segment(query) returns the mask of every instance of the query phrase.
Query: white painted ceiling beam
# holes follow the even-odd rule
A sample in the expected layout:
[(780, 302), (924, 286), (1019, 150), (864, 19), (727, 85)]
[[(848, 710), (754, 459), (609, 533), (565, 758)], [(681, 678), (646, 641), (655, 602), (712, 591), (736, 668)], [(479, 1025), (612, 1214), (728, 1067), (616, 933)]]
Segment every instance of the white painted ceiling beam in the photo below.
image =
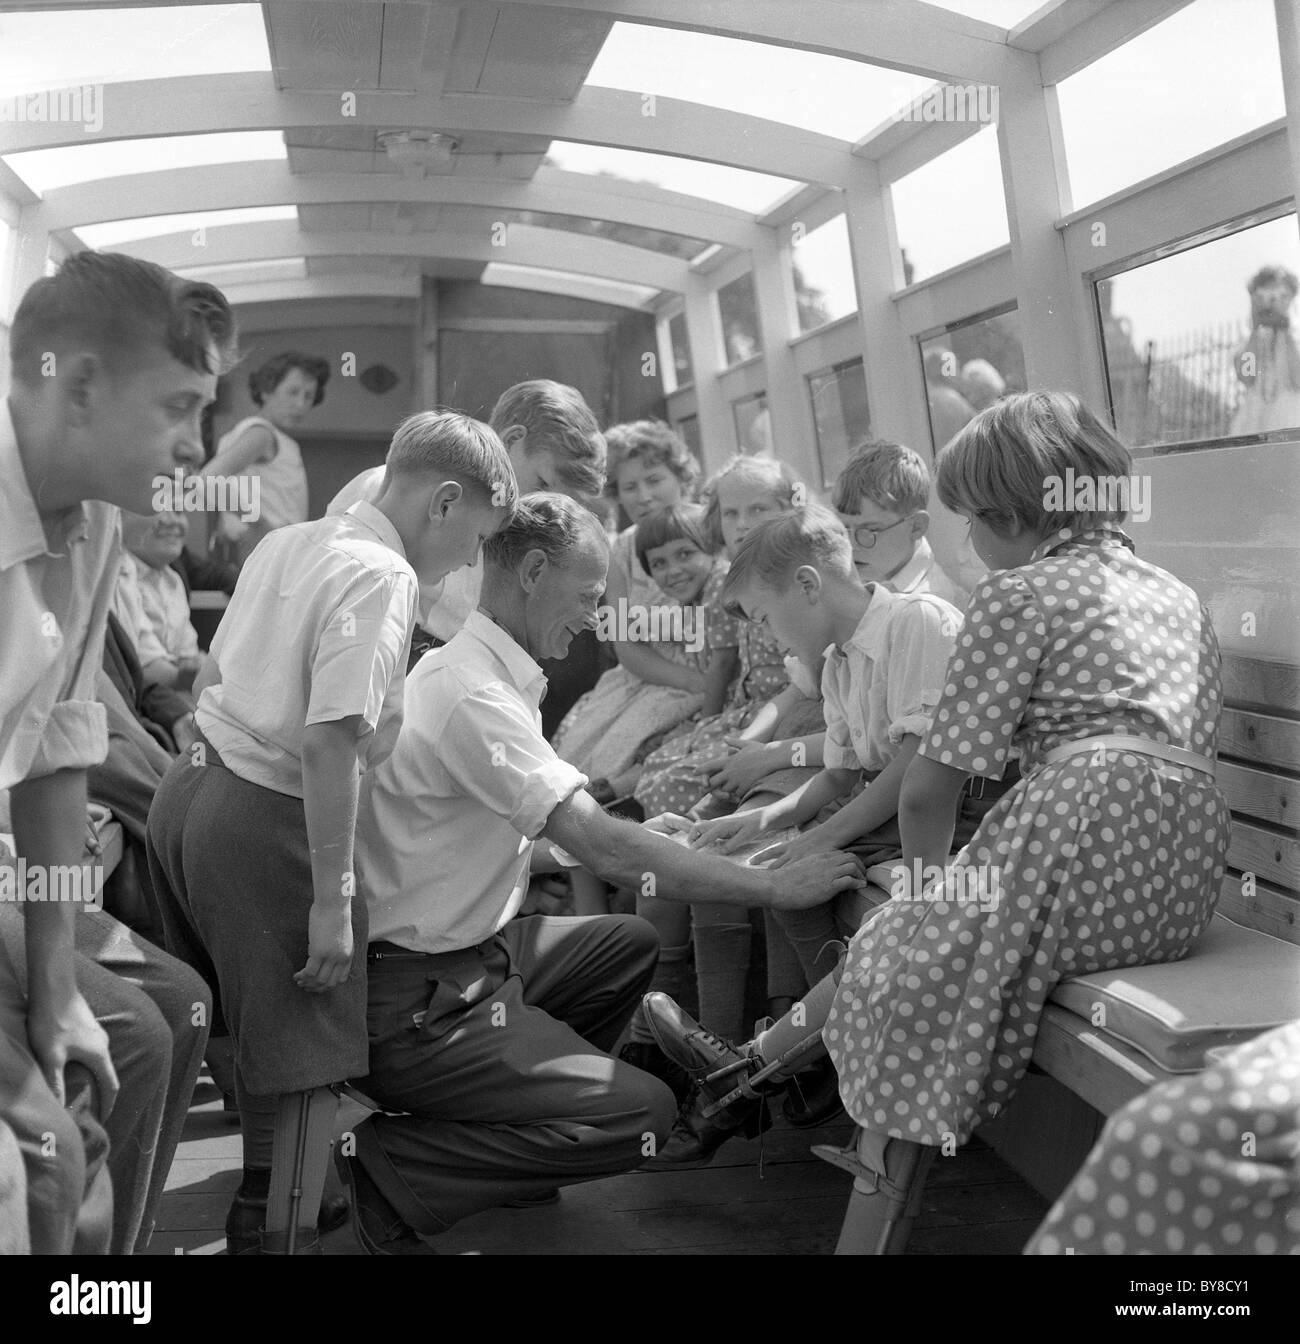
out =
[(266, 72), (178, 77), (104, 85), (104, 134), (91, 136), (76, 123), (12, 121), (0, 124), (0, 154), (157, 135), (161, 126), (170, 135), (328, 126), (421, 129), (456, 132), (515, 133), (687, 157), (824, 185), (837, 185), (846, 174), (850, 143), (778, 122), (674, 99), (657, 98), (655, 117), (644, 116), (641, 94), (607, 89), (585, 89), (570, 103), (559, 104), (482, 95), (415, 95), (356, 92), (355, 105), (338, 92), (280, 91)]
[(509, 225), (503, 246), (495, 246), (489, 233), (467, 235), (444, 233), (388, 235), (365, 232), (303, 232), (293, 220), (213, 227), (203, 231), (201, 246), (195, 243), (195, 232), (187, 231), (122, 244), (115, 249), (175, 269), (289, 257), (411, 257), (492, 263), (496, 262), (578, 272), (657, 289), (684, 290), (689, 271), (685, 261), (600, 238), (522, 225)]

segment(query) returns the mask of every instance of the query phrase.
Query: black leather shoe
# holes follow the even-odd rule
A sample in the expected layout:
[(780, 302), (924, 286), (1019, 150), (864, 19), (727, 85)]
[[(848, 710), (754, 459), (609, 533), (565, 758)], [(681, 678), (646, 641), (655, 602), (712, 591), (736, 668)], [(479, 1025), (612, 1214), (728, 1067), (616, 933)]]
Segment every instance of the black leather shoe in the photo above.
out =
[(367, 1254), (381, 1256), (402, 1255), (438, 1255), (436, 1249), (426, 1243), (399, 1216), (371, 1180), (360, 1163), (343, 1155), (337, 1145), (334, 1152), (335, 1165), (349, 1192), (355, 1215), (355, 1229), (358, 1240)]
[(765, 1097), (742, 1097), (709, 1115), (704, 1114), (709, 1101), (703, 1090), (697, 1088), (680, 1110), (668, 1140), (655, 1156), (638, 1169), (643, 1171), (686, 1170), (702, 1167), (710, 1163), (723, 1143), (738, 1134), (752, 1139), (771, 1126)]
[(797, 1073), (791, 1078), (782, 1110), (785, 1117), (792, 1125), (801, 1128), (811, 1128), (829, 1123), (844, 1112), (840, 1098), (838, 1074), (828, 1056), (811, 1068)]
[[(267, 1198), (256, 1199), (236, 1193), (226, 1220), (227, 1255), (233, 1256), (259, 1251), (262, 1246), (262, 1231), (266, 1216), (268, 1202)], [(317, 1235), (325, 1235), (344, 1226), (348, 1218), (348, 1201), (344, 1195), (326, 1195), (322, 1199), (316, 1230)]]
[(692, 1083), (686, 1071), (670, 1058), (654, 1043), (628, 1042), (619, 1053), (620, 1060), (654, 1076), (670, 1088), (678, 1105), (682, 1104), (691, 1091)]

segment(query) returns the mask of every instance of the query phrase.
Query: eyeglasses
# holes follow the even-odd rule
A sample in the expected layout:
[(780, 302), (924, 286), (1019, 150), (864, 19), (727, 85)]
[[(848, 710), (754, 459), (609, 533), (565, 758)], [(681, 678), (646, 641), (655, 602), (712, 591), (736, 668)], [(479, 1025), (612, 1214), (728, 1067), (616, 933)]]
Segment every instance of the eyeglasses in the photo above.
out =
[(864, 549), (869, 549), (875, 546), (879, 537), (909, 521), (913, 515), (909, 515), (894, 524), (878, 528), (863, 524), (852, 529), (851, 535), (855, 544)]

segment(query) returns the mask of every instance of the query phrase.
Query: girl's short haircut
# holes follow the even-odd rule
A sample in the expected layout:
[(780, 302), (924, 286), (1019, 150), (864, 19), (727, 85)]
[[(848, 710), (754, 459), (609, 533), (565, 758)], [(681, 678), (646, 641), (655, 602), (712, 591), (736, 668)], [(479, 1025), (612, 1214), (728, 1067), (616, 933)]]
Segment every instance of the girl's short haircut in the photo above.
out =
[(924, 461), (917, 453), (902, 445), (882, 440), (870, 440), (857, 447), (835, 482), (832, 504), (836, 510), (848, 514), (858, 514), (864, 498), (888, 511), (907, 516), (927, 508), (931, 483), (930, 472)]
[(687, 540), (706, 553), (714, 554), (717, 548), (710, 542), (705, 527), (705, 511), (700, 505), (674, 505), (658, 511), (637, 524), (634, 534), (634, 547), (642, 567), (649, 573), (648, 552), (676, 540)]
[[(1063, 492), (1072, 469), (1074, 482), (1091, 481), (1098, 501), (1109, 498), (1118, 504), (1126, 501), (1133, 463), (1129, 452), (1108, 428), (1073, 395), (1054, 392), (1029, 392), (1010, 395), (976, 415), (940, 453), (937, 464), (937, 494), (944, 506), (980, 518), (996, 529), (1004, 532), (1014, 518), (1029, 531), (1047, 533), (1065, 528), (1086, 529), (1106, 521), (1122, 522), (1128, 514), (1125, 508), (1100, 507), (1089, 511), (1048, 508), (1049, 491)], [(1102, 488), (1107, 481), (1115, 484), (1114, 493)], [(1117, 485), (1122, 478), (1127, 483), (1121, 493)]]
[(851, 580), (856, 577), (850, 539), (842, 522), (826, 508), (813, 504), (775, 518), (765, 520), (746, 535), (739, 545), (721, 592), (721, 601), (732, 614), (746, 616), (736, 602), (741, 590), (754, 585), (776, 591), (785, 591), (799, 567), (811, 566), (824, 574)]
[(188, 369), (207, 374), (226, 373), (237, 360), (237, 330), (235, 318), (223, 293), (210, 284), (182, 279), (159, 265), (123, 255), (85, 250), (64, 260), (54, 275), (37, 280), (26, 291), (13, 318), (10, 345), (14, 381), (30, 386), (39, 385), (46, 360), (85, 351), (96, 354), (113, 376), (123, 375), (148, 352), (164, 352)]
[(604, 532), (595, 516), (580, 503), (567, 496), (551, 492), (533, 492), (520, 498), (509, 521), (484, 543), (484, 562), (508, 570), (515, 570), (531, 550), (541, 550), (550, 562), (562, 568), (568, 564), (571, 552), (587, 537), (598, 536), (604, 541)]
[(386, 460), (387, 469), (382, 488), (386, 490), (394, 476), (435, 475), (457, 480), (468, 488), (475, 488), (495, 505), (508, 510), (515, 506), (518, 496), (517, 486), (508, 455), (496, 433), (486, 424), (454, 411), (438, 410), (418, 413), (405, 419), (395, 432)]
[(704, 524), (706, 536), (710, 539), (712, 550), (720, 550), (724, 544), (717, 488), (724, 479), (767, 488), (786, 510), (795, 506), (795, 493), (803, 484), (787, 464), (774, 458), (737, 454), (727, 461), (708, 481), (702, 490), (702, 501), (706, 509)]
[(330, 367), (325, 359), (288, 350), (275, 355), (249, 374), (249, 387), (250, 397), (256, 405), (261, 406), (265, 398), (273, 393), (290, 371), (296, 369), (315, 381), (315, 391), (313, 407), (319, 405), (324, 397), (324, 390), (330, 375)]
[(684, 495), (693, 497), (700, 472), (698, 462), (686, 444), (667, 423), (653, 418), (611, 426), (604, 434), (608, 449), (606, 493), (617, 501), (617, 475), (622, 466), (630, 461), (637, 461), (644, 467), (666, 465), (681, 483)]
[(605, 487), (606, 444), (596, 419), (579, 391), (571, 386), (549, 380), (537, 379), (515, 384), (501, 394), (490, 415), (490, 425), (500, 435), (516, 424), (526, 430), (525, 457), (546, 450), (553, 454), (558, 483), (572, 496), (598, 495)]

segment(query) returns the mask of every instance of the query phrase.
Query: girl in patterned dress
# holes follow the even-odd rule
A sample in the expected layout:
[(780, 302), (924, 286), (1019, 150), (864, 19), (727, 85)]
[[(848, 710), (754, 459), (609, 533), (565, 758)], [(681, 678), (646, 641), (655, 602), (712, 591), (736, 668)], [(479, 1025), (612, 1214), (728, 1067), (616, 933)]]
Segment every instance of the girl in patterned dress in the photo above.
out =
[[(639, 774), (647, 740), (668, 733), (699, 711), (706, 688), (705, 669), (685, 650), (645, 635), (662, 629), (669, 610), (683, 604), (666, 596), (646, 571), (635, 550), (635, 526), (657, 512), (693, 499), (700, 469), (686, 444), (662, 421), (644, 420), (612, 427), (605, 434), (608, 452), (607, 490), (631, 524), (621, 532), (613, 544), (602, 614), (609, 613), (599, 637), (612, 639), (619, 663), (568, 711), (551, 740), (558, 754), (590, 776), (594, 788), (602, 779), (608, 783), (594, 794), (601, 801), (610, 801), (630, 791)], [(639, 628), (632, 623), (639, 612), (643, 619)]]
[[(899, 815), (906, 873), (892, 899), (857, 930), (841, 972), (824, 980), (784, 1020), (736, 1052), (664, 1004), (648, 1005), (651, 1024), (667, 1053), (707, 1071), (748, 1056), (750, 1074), (785, 1055), (821, 1024), (846, 1109), (868, 1132), (929, 1146), (965, 1141), (977, 1125), (1004, 1110), (1029, 1063), (1043, 1007), (1059, 980), (1110, 969), (1183, 958), (1211, 918), (1226, 862), (1230, 813), (1212, 774), (1220, 708), (1219, 650), (1208, 613), (1188, 586), (1137, 557), (1120, 526), (1132, 467), (1128, 452), (1076, 398), (1053, 392), (1008, 396), (973, 419), (938, 458), (938, 495), (948, 507), (970, 519), (972, 543), (991, 570), (972, 596), (932, 726), (904, 781)], [(992, 809), (948, 870), (954, 801), (968, 776), (998, 777), (1013, 746), (1020, 750), (1022, 778)], [(763, 1100), (742, 1086), (740, 1100), (702, 1120), (705, 1126), (738, 1127)], [(702, 1111), (735, 1087), (735, 1075), (704, 1088)]]
[[(647, 757), (635, 795), (648, 818), (667, 812), (685, 814), (710, 791), (698, 765), (719, 755), (728, 735), (745, 730), (765, 703), (785, 689), (789, 681), (781, 650), (766, 628), (731, 617), (720, 609), (709, 614), (708, 637), (712, 649), (734, 651), (724, 666), (729, 674), (725, 706), (710, 715), (707, 703), (700, 721), (677, 733)], [(711, 538), (731, 559), (738, 544), (756, 523), (794, 507), (793, 499), (801, 486), (788, 467), (772, 459), (734, 456), (705, 487), (706, 527)]]

